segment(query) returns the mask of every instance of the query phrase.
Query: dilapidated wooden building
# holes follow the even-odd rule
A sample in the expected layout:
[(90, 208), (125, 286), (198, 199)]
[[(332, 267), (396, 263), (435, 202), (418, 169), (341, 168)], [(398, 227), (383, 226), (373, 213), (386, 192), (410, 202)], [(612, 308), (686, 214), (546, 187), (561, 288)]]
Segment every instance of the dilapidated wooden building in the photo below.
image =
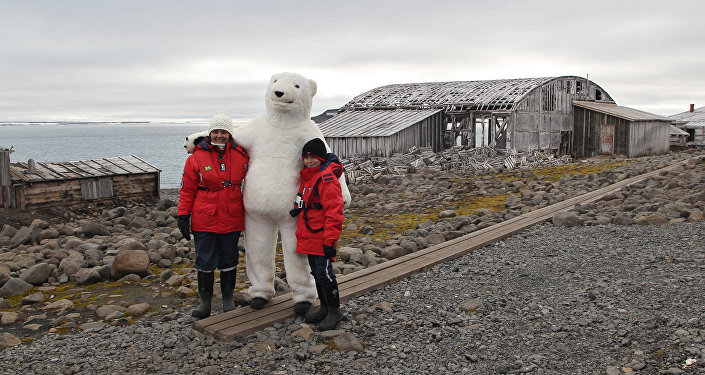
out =
[(61, 206), (72, 207), (116, 199), (126, 200), (154, 198), (159, 196), (159, 180), (160, 170), (134, 155), (79, 161), (49, 162), (36, 162), (31, 159), (26, 162), (10, 163), (11, 150), (2, 148), (0, 152), (0, 206), (24, 210), (52, 206)]
[(670, 144), (671, 120), (665, 117), (614, 104), (600, 103), (584, 101), (574, 101), (574, 148), (573, 153), (576, 157), (581, 158), (602, 154), (610, 155), (615, 154), (631, 157), (662, 154), (669, 151)]
[[(488, 146), (498, 149), (513, 149), (519, 151), (541, 150), (562, 155), (572, 154), (575, 146), (575, 101), (615, 104), (611, 96), (597, 84), (583, 77), (562, 76), (541, 78), (396, 84), (379, 87), (357, 96), (340, 109), (339, 113), (319, 124), (331, 148), (341, 157), (356, 155), (390, 156), (395, 153), (403, 153), (413, 147), (431, 147), (435, 153), (456, 144), (474, 147)], [(592, 145), (579, 145), (586, 155), (599, 153), (599, 148)]]
[(668, 117), (674, 121), (674, 125), (688, 133), (688, 136), (686, 140), (686, 145), (701, 146), (705, 146), (705, 107), (701, 107), (696, 109), (694, 104), (691, 104), (689, 111), (684, 112), (670, 116)]

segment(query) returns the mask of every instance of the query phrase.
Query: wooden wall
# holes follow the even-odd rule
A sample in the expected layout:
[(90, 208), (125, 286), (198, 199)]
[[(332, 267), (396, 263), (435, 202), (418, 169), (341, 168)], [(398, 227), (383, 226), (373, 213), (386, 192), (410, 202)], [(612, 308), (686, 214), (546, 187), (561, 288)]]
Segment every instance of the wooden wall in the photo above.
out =
[(686, 143), (692, 145), (705, 146), (705, 127), (701, 126), (687, 126), (683, 129), (693, 134), (693, 140)]
[(575, 157), (580, 158), (591, 157), (600, 154), (600, 139), (602, 125), (614, 125), (615, 129), (613, 155), (625, 155), (629, 157), (663, 154), (669, 152), (670, 125), (669, 121), (631, 121), (580, 107), (575, 107), (574, 120), (575, 127), (573, 148)]
[(509, 130), (510, 136), (510, 144), (518, 151), (540, 150), (554, 152), (570, 149), (570, 145), (561, 145), (561, 139), (572, 139), (570, 132), (574, 132), (572, 100), (587, 100), (613, 103), (612, 99), (594, 83), (586, 79), (572, 77), (558, 79), (548, 82), (539, 89), (533, 91), (517, 104), (515, 111), (515, 117)]
[(326, 137), (326, 140), (333, 152), (341, 158), (348, 158), (354, 155), (367, 155), (384, 157), (388, 157), (395, 153), (407, 153), (410, 148), (415, 147), (432, 147), (435, 153), (443, 150), (443, 136), (445, 125), (442, 120), (442, 114), (440, 112), (425, 119), (390, 136), (362, 137)]
[[(116, 199), (126, 200), (135, 199), (146, 199), (159, 197), (159, 173), (145, 173), (143, 174), (119, 175), (97, 179), (81, 179), (46, 181), (37, 182), (15, 187), (19, 195), (17, 208), (26, 209), (50, 206), (77, 206), (100, 201)], [(108, 192), (108, 181), (112, 181), (112, 195), (108, 196), (104, 193)], [(97, 190), (86, 190), (86, 187), (92, 185), (102, 187)]]
[(630, 157), (665, 154), (669, 151), (670, 127), (670, 122), (664, 121), (635, 121), (630, 124), (629, 137), (629, 148), (627, 155)]

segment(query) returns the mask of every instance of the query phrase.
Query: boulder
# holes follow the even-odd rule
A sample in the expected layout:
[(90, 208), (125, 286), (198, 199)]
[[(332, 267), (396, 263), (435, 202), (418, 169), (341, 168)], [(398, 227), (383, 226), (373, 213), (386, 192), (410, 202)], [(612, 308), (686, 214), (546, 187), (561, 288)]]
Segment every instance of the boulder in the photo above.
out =
[(15, 336), (9, 333), (4, 333), (0, 334), (0, 350), (3, 350), (9, 347), (15, 346), (21, 344), (21, 340)]
[(574, 227), (582, 225), (583, 221), (579, 216), (572, 212), (568, 211), (559, 211), (554, 214), (552, 220), (553, 225), (557, 227)]
[(61, 260), (58, 267), (58, 271), (60, 274), (64, 274), (70, 277), (77, 273), (82, 267), (83, 261), (79, 259), (72, 257), (68, 257)]
[(29, 283), (19, 278), (10, 278), (0, 289), (0, 296), (7, 297), (16, 296), (24, 293), (32, 288), (32, 284)]
[(14, 248), (20, 245), (26, 244), (30, 244), (32, 241), (32, 236), (33, 232), (30, 228), (22, 226), (10, 240), (10, 248)]
[(117, 242), (114, 246), (118, 251), (127, 250), (146, 250), (146, 247), (139, 241), (133, 238), (127, 238)]
[(39, 285), (46, 282), (56, 268), (54, 265), (46, 263), (39, 263), (32, 266), (22, 273), (23, 274), (19, 277), (23, 280), (31, 284), (35, 285)]
[(128, 274), (136, 274), (142, 277), (148, 276), (150, 274), (149, 267), (149, 258), (146, 251), (142, 250), (123, 250), (118, 253), (113, 262), (111, 268), (111, 277), (117, 280)]
[(635, 224), (642, 225), (663, 225), (668, 223), (670, 221), (663, 215), (658, 213), (654, 213), (647, 216), (640, 217), (635, 220)]
[(110, 234), (107, 228), (103, 225), (97, 222), (93, 221), (88, 221), (83, 225), (82, 230), (84, 237), (89, 238), (100, 235), (101, 236), (109, 235)]
[(92, 284), (100, 282), (103, 278), (101, 276), (99, 272), (100, 267), (94, 267), (92, 268), (85, 268), (81, 269), (73, 275), (73, 279), (77, 285), (85, 285)]
[(405, 249), (398, 245), (393, 245), (385, 248), (382, 251), (381, 257), (385, 258), (389, 260), (395, 259), (402, 256), (407, 254), (407, 251)]
[(17, 229), (9, 225), (5, 224), (4, 224), (1, 231), (0, 232), (0, 237), (12, 238), (17, 232)]

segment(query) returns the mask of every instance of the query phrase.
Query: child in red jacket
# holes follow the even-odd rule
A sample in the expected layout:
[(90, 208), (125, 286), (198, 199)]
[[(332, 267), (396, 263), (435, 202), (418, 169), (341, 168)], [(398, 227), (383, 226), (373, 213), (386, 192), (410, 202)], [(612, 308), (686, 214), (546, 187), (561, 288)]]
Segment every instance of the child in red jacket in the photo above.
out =
[(299, 216), (296, 234), (297, 240), (297, 253), (308, 254), (308, 260), (315, 282), (320, 302), (320, 310), (305, 314), (305, 320), (310, 323), (319, 323), (319, 330), (332, 330), (342, 318), (337, 281), (332, 268), (332, 263), (336, 254), (336, 245), (341, 232), (344, 218), (341, 186), (338, 180), (344, 169), (335, 154), (326, 152), (325, 144), (320, 138), (310, 140), (304, 146), (302, 152), (305, 167), (300, 171), (301, 183), (294, 208), (291, 212), (292, 216)]

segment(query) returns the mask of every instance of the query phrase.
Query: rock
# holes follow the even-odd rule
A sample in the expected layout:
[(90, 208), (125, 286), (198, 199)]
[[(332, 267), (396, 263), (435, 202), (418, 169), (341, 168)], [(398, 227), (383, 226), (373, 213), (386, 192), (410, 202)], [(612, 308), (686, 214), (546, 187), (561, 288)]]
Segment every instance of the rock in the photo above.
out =
[(19, 278), (12, 278), (6, 282), (0, 289), (0, 296), (6, 297), (10, 297), (19, 295), (24, 293), (32, 288), (32, 284), (29, 283)]
[(4, 333), (0, 334), (0, 350), (3, 350), (9, 347), (15, 346), (21, 344), (21, 340), (15, 336), (9, 333)]
[(59, 231), (55, 228), (49, 228), (40, 231), (37, 236), (37, 241), (40, 242), (43, 240), (48, 239), (54, 239), (59, 237), (60, 235)]
[(456, 216), (457, 215), (455, 211), (451, 210), (444, 210), (440, 212), (438, 216), (440, 219), (447, 218), (451, 218)]
[(15, 312), (2, 312), (0, 318), (0, 326), (4, 326), (12, 324), (16, 322), (18, 318), (19, 314)]
[(622, 214), (618, 214), (613, 218), (612, 223), (618, 225), (633, 225), (635, 221), (631, 218)]
[(97, 249), (87, 249), (84, 253), (85, 261), (87, 266), (90, 267), (98, 266), (102, 265), (103, 253), (103, 252)]
[(22, 274), (20, 278), (25, 281), (31, 284), (35, 285), (39, 285), (46, 282), (51, 274), (57, 268), (54, 265), (46, 263), (39, 263), (32, 266), (24, 272)]
[(152, 222), (154, 221), (149, 221), (145, 218), (141, 216), (136, 216), (126, 227), (129, 229), (133, 229), (148, 228), (152, 229), (157, 227), (156, 223)]
[(145, 314), (150, 307), (151, 306), (147, 303), (141, 303), (137, 304), (129, 305), (125, 311), (126, 314), (133, 316), (141, 316)]
[(43, 310), (55, 310), (68, 311), (73, 309), (74, 307), (74, 303), (67, 299), (61, 299), (54, 302), (52, 302), (41, 308)]
[(139, 275), (133, 274), (128, 274), (119, 279), (118, 282), (123, 282), (121, 283), (130, 282), (138, 282), (142, 279), (141, 278)]
[(114, 246), (118, 252), (124, 250), (146, 250), (146, 248), (142, 243), (137, 240), (133, 238), (129, 238), (118, 241)]
[(19, 229), (11, 239), (9, 245), (11, 249), (15, 248), (20, 245), (32, 243), (32, 235), (33, 231), (29, 228), (24, 226)]
[(103, 218), (110, 220), (120, 217), (124, 215), (126, 211), (126, 207), (118, 207), (108, 210), (104, 211), (102, 215)]
[(100, 267), (95, 267), (91, 268), (83, 268), (81, 269), (73, 275), (73, 279), (77, 285), (85, 285), (94, 284), (102, 281), (103, 279), (99, 272)]
[(50, 227), (49, 223), (43, 220), (39, 219), (34, 219), (30, 225), (30, 229), (46, 229)]
[(0, 310), (10, 309), (11, 307), (10, 303), (4, 298), (0, 298)]
[(4, 286), (4, 285), (10, 278), (9, 274), (10, 272), (9, 268), (5, 269), (0, 269), (0, 287)]
[(689, 221), (701, 221), (705, 220), (705, 215), (702, 213), (704, 212), (699, 210), (695, 210), (691, 212), (687, 219)]
[(407, 251), (402, 247), (398, 245), (393, 245), (385, 248), (382, 251), (381, 257), (390, 260), (403, 256), (407, 254)]
[(336, 336), (333, 340), (334, 344), (342, 351), (351, 351), (362, 352), (364, 348), (361, 343), (353, 334), (348, 332), (345, 332), (340, 335)]
[(654, 213), (647, 216), (640, 217), (635, 220), (635, 224), (642, 225), (662, 225), (666, 224), (670, 221), (660, 213)]
[(82, 267), (83, 262), (79, 259), (68, 257), (61, 260), (58, 267), (58, 271), (60, 274), (64, 274), (68, 276), (72, 276), (76, 274)]
[(157, 204), (156, 204), (155, 208), (160, 211), (165, 211), (169, 208), (171, 207), (175, 207), (177, 205), (176, 202), (172, 201), (171, 199), (165, 198), (161, 198)]
[(463, 304), (461, 308), (465, 310), (473, 312), (483, 307), (484, 306), (483, 302), (479, 299), (471, 299), (463, 303)]
[(436, 245), (445, 242), (446, 240), (443, 234), (437, 233), (432, 233), (425, 237), (425, 239), (429, 245), (430, 246)]
[(103, 225), (97, 222), (93, 221), (88, 221), (83, 225), (82, 230), (83, 236), (87, 238), (91, 238), (95, 236), (106, 236), (110, 234), (107, 228)]
[(79, 328), (83, 331), (91, 330), (92, 331), (99, 331), (107, 325), (105, 322), (99, 321), (95, 321), (97, 322), (88, 322), (80, 325)]
[(142, 250), (123, 250), (118, 253), (113, 262), (111, 268), (111, 277), (114, 279), (119, 279), (124, 276), (130, 274), (136, 274), (143, 278), (150, 274), (149, 267), (149, 258), (146, 251)]
[(305, 340), (309, 340), (310, 336), (315, 332), (309, 326), (305, 326), (293, 332), (292, 332), (291, 336), (293, 337), (297, 337), (301, 338)]
[(8, 238), (12, 238), (16, 234), (18, 230), (10, 225), (4, 224), (1, 231), (0, 232), (0, 238), (4, 237)]
[(176, 293), (180, 298), (186, 298), (195, 295), (195, 292), (191, 289), (185, 286), (181, 286), (177, 288)]
[(115, 312), (119, 312), (122, 313), (126, 310), (124, 307), (117, 305), (105, 305), (100, 307), (95, 311), (97, 315), (100, 319), (104, 319), (109, 316)]
[(554, 226), (559, 227), (574, 227), (582, 225), (583, 221), (579, 216), (572, 212), (568, 211), (559, 211), (554, 214), (552, 220)]
[(363, 254), (362, 250), (358, 248), (344, 246), (337, 249), (336, 260), (345, 261), (343, 262), (350, 260), (352, 254)]
[(20, 304), (25, 305), (32, 304), (41, 302), (46, 299), (46, 297), (43, 293), (39, 292), (23, 297)]
[(404, 250), (405, 248), (406, 253), (412, 253), (418, 251), (418, 246), (415, 242), (408, 239), (402, 239), (399, 244)]

